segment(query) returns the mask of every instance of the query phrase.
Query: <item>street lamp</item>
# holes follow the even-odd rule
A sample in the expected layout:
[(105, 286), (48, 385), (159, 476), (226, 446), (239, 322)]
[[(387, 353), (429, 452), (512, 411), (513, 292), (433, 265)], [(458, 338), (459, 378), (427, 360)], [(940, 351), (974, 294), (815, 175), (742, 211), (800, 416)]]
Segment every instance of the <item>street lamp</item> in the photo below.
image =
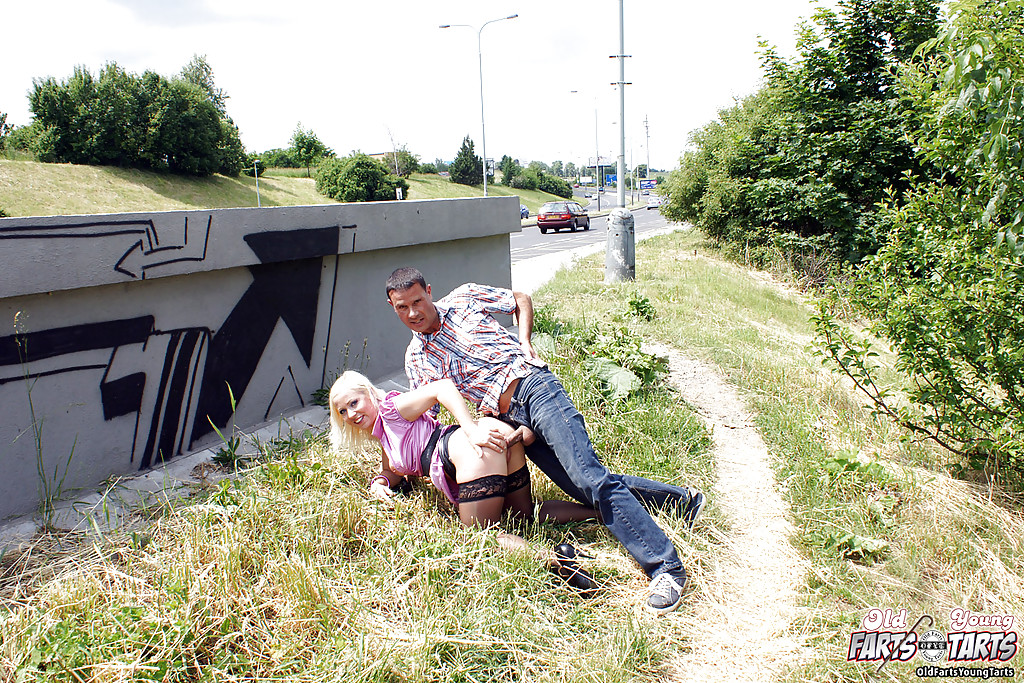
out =
[[(487, 197), (487, 170), (486, 139), (484, 115), (483, 75), (482, 70), (482, 42), (481, 37), (483, 28), (490, 24), (495, 22), (517, 18), (519, 14), (514, 14), (508, 16), (488, 21), (483, 24), (477, 29), (478, 35), (478, 52), (481, 116), (481, 139), (483, 159), (483, 170), (484, 196)], [(438, 27), (444, 29), (455, 27), (467, 27), (472, 29), (477, 27), (465, 24), (445, 24)]]

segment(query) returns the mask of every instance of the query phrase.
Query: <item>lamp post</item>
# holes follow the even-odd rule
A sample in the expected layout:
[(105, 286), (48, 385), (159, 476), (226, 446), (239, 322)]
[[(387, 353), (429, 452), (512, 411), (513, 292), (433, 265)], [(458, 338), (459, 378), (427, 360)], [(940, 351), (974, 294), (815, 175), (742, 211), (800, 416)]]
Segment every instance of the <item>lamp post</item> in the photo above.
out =
[(254, 174), (258, 205), (258, 208), (261, 208), (260, 196), (258, 178), (258, 167), (259, 159), (254, 159)]
[[(487, 21), (477, 29), (478, 35), (478, 53), (479, 75), (480, 98), (481, 108), (481, 138), (483, 161), (483, 184), (484, 196), (487, 196), (487, 174), (486, 136), (485, 127), (483, 83), (482, 60), (482, 29), (488, 25), (495, 22), (517, 18), (519, 14), (514, 14), (508, 16)], [(466, 24), (445, 24), (438, 27), (444, 29), (455, 27), (467, 27), (472, 29), (477, 27)]]

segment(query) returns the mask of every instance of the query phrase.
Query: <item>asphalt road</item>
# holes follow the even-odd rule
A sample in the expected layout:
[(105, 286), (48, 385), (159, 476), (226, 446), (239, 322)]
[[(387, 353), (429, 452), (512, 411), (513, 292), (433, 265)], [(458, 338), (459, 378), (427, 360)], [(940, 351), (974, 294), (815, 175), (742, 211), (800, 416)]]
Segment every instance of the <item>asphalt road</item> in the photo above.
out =
[[(604, 198), (602, 198), (602, 216), (591, 216), (591, 229), (587, 231), (580, 230), (575, 233), (563, 231), (557, 233), (549, 231), (546, 235), (542, 235), (536, 225), (523, 225), (522, 232), (510, 234), (510, 250), (512, 263), (522, 260), (597, 243), (603, 243), (607, 238), (607, 225), (608, 217)], [(635, 234), (639, 235), (645, 232), (665, 228), (669, 222), (655, 209), (648, 210), (644, 205), (632, 210)], [(592, 211), (596, 207), (587, 207)]]

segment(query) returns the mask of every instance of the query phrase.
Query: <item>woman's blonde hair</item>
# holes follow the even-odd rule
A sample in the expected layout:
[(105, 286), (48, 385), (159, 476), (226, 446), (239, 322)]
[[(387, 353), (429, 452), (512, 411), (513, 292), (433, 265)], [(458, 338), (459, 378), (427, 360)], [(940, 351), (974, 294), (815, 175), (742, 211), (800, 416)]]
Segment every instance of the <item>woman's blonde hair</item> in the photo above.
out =
[(354, 390), (365, 394), (374, 406), (379, 408), (380, 401), (384, 396), (384, 392), (372, 384), (368, 378), (358, 372), (350, 370), (344, 372), (334, 383), (329, 391), (330, 429), (330, 441), (332, 449), (337, 450), (344, 448), (353, 450), (363, 448), (376, 441), (368, 430), (359, 429), (348, 423), (343, 419), (336, 407), (336, 399), (345, 391)]

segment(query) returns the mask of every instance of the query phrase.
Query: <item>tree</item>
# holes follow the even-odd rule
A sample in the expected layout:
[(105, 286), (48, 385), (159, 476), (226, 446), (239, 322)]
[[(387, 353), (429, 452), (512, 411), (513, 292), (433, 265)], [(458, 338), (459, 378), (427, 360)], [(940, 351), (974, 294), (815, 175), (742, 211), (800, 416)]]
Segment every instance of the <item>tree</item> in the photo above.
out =
[(397, 199), (396, 188), (403, 189), (403, 197), (407, 196), (408, 184), (406, 180), (393, 174), (380, 162), (364, 154), (355, 152), (351, 155), (342, 159), (332, 158), (319, 165), (316, 177), (316, 188), (318, 193), (336, 200), (346, 202), (384, 201)]
[(502, 184), (510, 187), (514, 187), (515, 178), (522, 173), (522, 168), (518, 161), (505, 154), (501, 160), (498, 167), (502, 174)]
[[(85, 67), (76, 67), (72, 76), (61, 83), (52, 78), (34, 80), (29, 99), (34, 118), (34, 147), (39, 160), (163, 169), (197, 175), (208, 175), (215, 172), (237, 175), (244, 155), (236, 127), (218, 106), (216, 97), (227, 97), (214, 88), (208, 66), (203, 86), (179, 76), (170, 80), (148, 70), (140, 76), (127, 72), (111, 61), (94, 77)], [(196, 69), (205, 64), (202, 60), (191, 65)]]
[(12, 128), (12, 127), (6, 123), (7, 113), (0, 111), (0, 151), (5, 150), (7, 138)]
[(668, 185), (670, 200), (663, 210), (672, 219), (693, 221), (704, 233), (749, 252), (757, 263), (766, 261), (774, 250), (830, 253), (853, 264), (877, 248), (880, 231), (876, 207), (891, 187), (898, 192), (908, 187), (908, 174), (925, 172), (910, 140), (918, 112), (907, 106), (895, 86), (895, 69), (937, 26), (937, 4), (932, 0), (840, 0), (840, 14), (821, 8), (814, 16), (817, 27), (805, 26), (798, 41), (799, 60), (791, 65), (766, 46), (762, 58), (767, 77), (767, 87), (729, 109), (692, 138), (694, 150), (685, 154), (679, 169), (671, 174)]
[(307, 177), (310, 177), (310, 168), (319, 164), (323, 159), (334, 156), (333, 151), (321, 142), (312, 130), (304, 130), (299, 122), (291, 138), (291, 149), (297, 161), (307, 169)]
[(413, 154), (407, 150), (404, 145), (395, 151), (386, 153), (384, 162), (387, 167), (398, 176), (408, 178), (412, 173), (420, 171), (419, 156)]
[(215, 86), (212, 67), (208, 63), (205, 55), (194, 55), (192, 59), (182, 70), (180, 75), (182, 79), (199, 87), (221, 115), (225, 115), (225, 105), (228, 95), (221, 89)]
[(551, 172), (556, 175), (560, 177), (564, 177), (565, 175), (563, 162), (559, 160), (555, 160), (551, 165)]
[(574, 179), (578, 177), (579, 173), (579, 170), (573, 162), (567, 162), (565, 166), (565, 177)]
[(459, 184), (475, 186), (483, 183), (483, 163), (480, 157), (475, 155), (473, 142), (468, 135), (464, 139), (461, 147), (449, 169), (451, 181)]
[(982, 0), (956, 4), (948, 28), (921, 47), (920, 58), (902, 71), (901, 89), (923, 116), (914, 138), (925, 159), (938, 171), (932, 177), (919, 175), (901, 201), (888, 200), (882, 212), (885, 237), (878, 252), (860, 271), (843, 303), (869, 318), (871, 331), (886, 340), (895, 352), (897, 367), (913, 378), (907, 401), (895, 400), (878, 382), (870, 348), (837, 325), (834, 312), (823, 307), (815, 321), (825, 352), (874, 402), (876, 407), (919, 436), (933, 440), (959, 456), (956, 470), (975, 469), (1020, 487), (1024, 482), (1024, 279), (1022, 275), (1024, 208), (1024, 149), (1016, 142), (1024, 137), (1020, 93), (1024, 87), (1024, 53), (1020, 49), (1024, 16), (1015, 0)]

